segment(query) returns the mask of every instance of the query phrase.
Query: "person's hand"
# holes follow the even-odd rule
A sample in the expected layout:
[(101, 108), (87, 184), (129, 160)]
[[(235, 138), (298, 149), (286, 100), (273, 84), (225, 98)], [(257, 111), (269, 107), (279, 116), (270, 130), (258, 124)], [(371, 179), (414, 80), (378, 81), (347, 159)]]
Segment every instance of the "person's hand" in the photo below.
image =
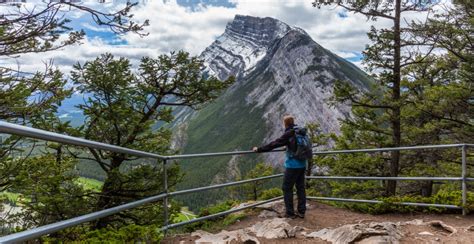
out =
[(258, 147), (254, 147), (251, 149), (255, 152), (259, 151), (258, 150)]

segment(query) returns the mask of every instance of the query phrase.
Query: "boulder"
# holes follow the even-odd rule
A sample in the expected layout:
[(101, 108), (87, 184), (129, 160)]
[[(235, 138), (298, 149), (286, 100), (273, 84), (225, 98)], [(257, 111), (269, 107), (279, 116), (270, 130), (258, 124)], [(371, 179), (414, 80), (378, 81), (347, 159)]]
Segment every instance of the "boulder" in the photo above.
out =
[(319, 238), (326, 241), (337, 244), (340, 243), (352, 243), (356, 242), (369, 244), (370, 243), (397, 243), (402, 236), (402, 235), (396, 224), (391, 222), (381, 222), (383, 223), (354, 224), (344, 225), (340, 227), (333, 229), (328, 229), (326, 228), (315, 232), (309, 233), (303, 233), (304, 236), (311, 238)]
[(297, 226), (291, 226), (287, 221), (289, 220), (282, 218), (272, 218), (274, 219), (269, 219), (256, 223), (252, 226), (248, 228), (248, 231), (252, 232), (258, 237), (262, 237), (268, 239), (286, 238), (290, 238), (295, 237), (297, 232), (301, 231), (304, 228)]
[(277, 213), (283, 213), (285, 212), (285, 208), (284, 205), (283, 200), (278, 200), (276, 201), (264, 204), (255, 207), (257, 208), (266, 210), (271, 211), (273, 211)]
[(400, 223), (400, 225), (414, 225), (418, 226), (425, 225), (424, 221), (420, 219), (415, 219), (413, 220)]
[(247, 229), (238, 229), (240, 230), (230, 231), (222, 230), (220, 233), (214, 234), (205, 231), (199, 230), (194, 232), (190, 235), (199, 237), (199, 239), (195, 240), (195, 243), (205, 243), (222, 244), (239, 243), (258, 244), (260, 243), (258, 239), (254, 237), (249, 235)]
[(264, 210), (257, 216), (260, 218), (274, 218), (278, 217), (279, 214), (276, 212), (274, 211)]
[(194, 242), (199, 243), (215, 243), (219, 244), (236, 243), (260, 243), (256, 237), (262, 237), (268, 239), (276, 239), (291, 238), (295, 237), (297, 233), (303, 230), (303, 228), (298, 226), (292, 226), (288, 223), (288, 219), (280, 218), (274, 218), (272, 219), (267, 219), (263, 221), (256, 223), (250, 227), (242, 229), (231, 231), (222, 230), (222, 231), (216, 234), (209, 233), (201, 230), (191, 233), (193, 234), (190, 235), (200, 237)]
[(467, 227), (467, 231), (474, 231), (474, 225), (470, 225), (472, 226)]
[(427, 225), (428, 225), (444, 232), (449, 234), (450, 235), (456, 234), (457, 233), (457, 229), (444, 223), (444, 222), (438, 220), (434, 220), (427, 223)]

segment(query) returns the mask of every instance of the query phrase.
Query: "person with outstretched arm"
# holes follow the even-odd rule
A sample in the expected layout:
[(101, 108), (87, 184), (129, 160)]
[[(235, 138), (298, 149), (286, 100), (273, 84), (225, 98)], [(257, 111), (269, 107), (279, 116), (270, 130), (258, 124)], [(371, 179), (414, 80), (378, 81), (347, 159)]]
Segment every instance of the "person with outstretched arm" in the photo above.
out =
[[(312, 156), (312, 151), (308, 152), (306, 151), (312, 149), (311, 143), (306, 134), (306, 130), (295, 125), (295, 118), (290, 115), (283, 116), (283, 123), (285, 130), (282, 136), (266, 145), (259, 147), (253, 147), (253, 151), (258, 152), (267, 152), (279, 147), (286, 146), (286, 158), (284, 165), (285, 170), (282, 188), (284, 195), (284, 199), (286, 210), (285, 218), (295, 218), (297, 217), (304, 218), (306, 207), (305, 178), (305, 173), (308, 157)], [(293, 189), (295, 185), (298, 199), (297, 211), (295, 214), (293, 203)]]

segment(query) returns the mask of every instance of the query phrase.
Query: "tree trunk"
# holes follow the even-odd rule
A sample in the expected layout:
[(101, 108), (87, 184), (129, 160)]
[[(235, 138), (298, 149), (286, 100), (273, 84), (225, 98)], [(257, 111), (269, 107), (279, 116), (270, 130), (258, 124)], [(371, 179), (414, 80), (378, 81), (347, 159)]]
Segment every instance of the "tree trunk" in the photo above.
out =
[(422, 184), (421, 191), (421, 195), (424, 197), (431, 197), (432, 195), (433, 185), (433, 181), (423, 181)]
[[(424, 197), (431, 197), (433, 193), (433, 181), (424, 181), (423, 183), (422, 181), (421, 191), (421, 195)], [(430, 167), (434, 168), (438, 168), (438, 163), (437, 165), (438, 160), (438, 156), (437, 156), (436, 152), (430, 152), (427, 157), (427, 163)]]
[[(392, 110), (392, 134), (393, 146), (397, 147), (401, 146), (401, 139), (400, 116), (401, 112), (400, 105), (400, 92), (401, 70), (400, 64), (401, 60), (401, 39), (400, 26), (401, 4), (401, 0), (396, 0), (395, 10), (394, 29), (394, 57), (393, 78), (392, 97), (393, 101)], [(399, 172), (400, 151), (393, 151), (391, 155), (390, 166), (390, 177), (397, 177)], [(394, 181), (388, 181), (386, 192), (389, 196), (395, 195), (397, 182), (393, 180)]]
[(259, 183), (255, 182), (254, 188), (253, 191), (254, 195), (253, 193), (254, 197), (254, 199), (252, 200), (257, 201), (257, 184)]
[[(96, 211), (97, 211), (112, 207), (114, 206), (116, 201), (115, 196), (119, 189), (116, 189), (115, 182), (118, 178), (114, 175), (119, 171), (120, 164), (125, 160), (119, 157), (113, 157), (111, 161), (111, 169), (107, 172), (107, 177), (104, 182), (100, 194), (96, 207)], [(107, 226), (109, 222), (109, 218), (105, 217), (107, 218), (102, 218), (97, 221), (94, 228), (103, 228)]]

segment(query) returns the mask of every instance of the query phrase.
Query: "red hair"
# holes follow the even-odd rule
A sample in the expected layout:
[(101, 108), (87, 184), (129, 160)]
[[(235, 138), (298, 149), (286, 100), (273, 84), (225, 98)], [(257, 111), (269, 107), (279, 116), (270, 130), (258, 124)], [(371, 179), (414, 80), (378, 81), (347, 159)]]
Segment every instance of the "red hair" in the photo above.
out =
[(285, 127), (289, 127), (290, 125), (294, 125), (294, 120), (295, 120), (293, 116), (289, 115), (285, 115), (283, 118), (283, 120)]

